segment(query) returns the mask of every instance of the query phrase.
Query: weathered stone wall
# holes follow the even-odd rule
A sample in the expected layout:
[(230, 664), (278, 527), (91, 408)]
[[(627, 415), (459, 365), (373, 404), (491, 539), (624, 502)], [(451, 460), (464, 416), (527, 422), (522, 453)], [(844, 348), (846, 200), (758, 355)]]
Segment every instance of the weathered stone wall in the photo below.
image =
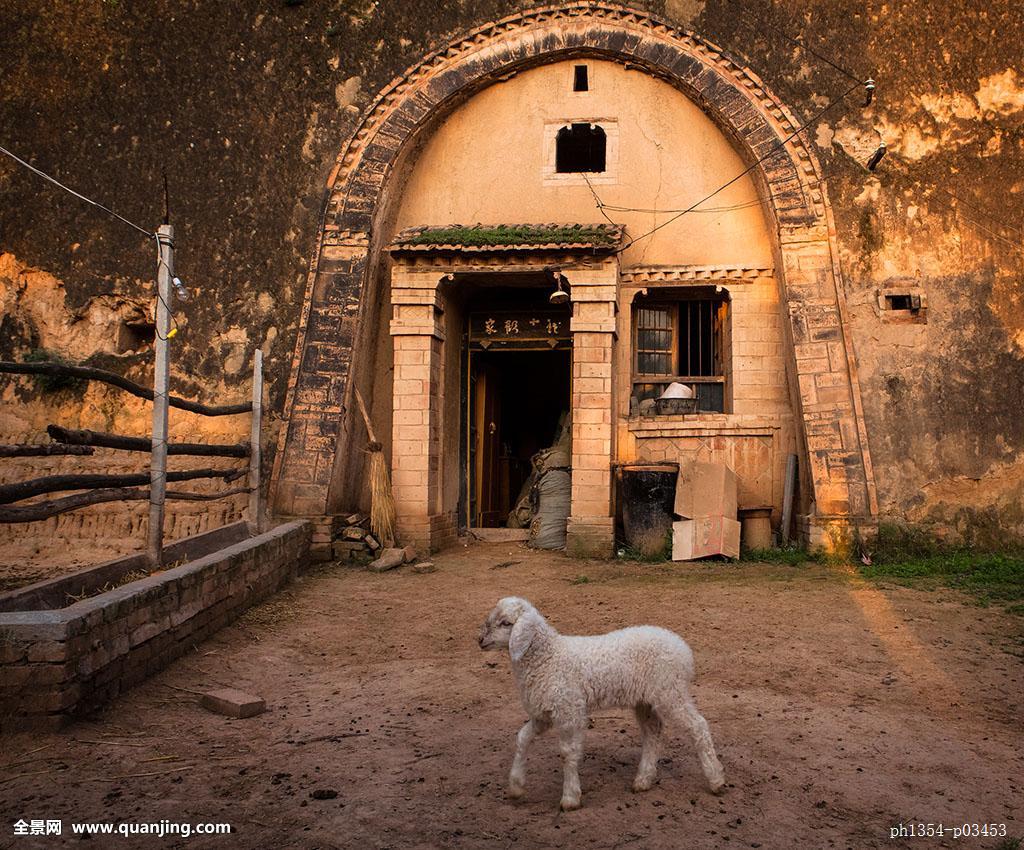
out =
[[(173, 389), (212, 400), (227, 391), (244, 395), (253, 348), (266, 351), (272, 416), (280, 417), (306, 277), (323, 211), (327, 176), (358, 114), (382, 86), (451, 34), (527, 5), (520, 3), (254, 3), (161, 3), (144, 9), (122, 2), (47, 3), (32, 0), (0, 9), (3, 144), (139, 223), (153, 228), (162, 216), (162, 169), (167, 170), (179, 246), (178, 271), (196, 295), (182, 313)], [(1024, 537), (1024, 420), (1018, 414), (1024, 387), (1024, 318), (1018, 293), (1023, 264), (1019, 231), (1024, 219), (1024, 79), (1018, 69), (1024, 23), (1013, 0), (936, 4), (921, 0), (875, 8), (852, 0), (803, 0), (763, 11), (771, 22), (861, 75), (876, 76), (879, 97), (869, 109), (834, 110), (807, 132), (822, 163), (835, 221), (882, 515), (938, 524), (974, 538)], [(0, 249), (63, 283), (67, 315), (109, 315), (114, 337), (135, 300), (152, 302), (153, 249), (143, 238), (13, 166), (0, 161)], [(640, 5), (697, 31), (748, 65), (799, 117), (808, 118), (849, 85), (841, 75), (745, 16), (732, 1), (670, 0)], [(0, 356), (20, 356), (40, 343), (56, 325), (76, 359), (96, 344), (108, 365), (146, 382), (148, 358), (99, 344), (85, 323), (36, 315), (5, 302), (0, 334)], [(878, 308), (877, 289), (909, 282), (927, 293), (928, 322), (917, 326), (885, 323)], [(2, 401), (51, 405), (22, 380)], [(862, 164), (883, 137), (892, 152), (873, 177)]]
[(298, 520), (193, 561), (59, 609), (0, 613), (0, 732), (59, 725), (74, 716), (92, 710), (157, 671), (282, 586), (294, 576), (309, 552), (310, 524)]

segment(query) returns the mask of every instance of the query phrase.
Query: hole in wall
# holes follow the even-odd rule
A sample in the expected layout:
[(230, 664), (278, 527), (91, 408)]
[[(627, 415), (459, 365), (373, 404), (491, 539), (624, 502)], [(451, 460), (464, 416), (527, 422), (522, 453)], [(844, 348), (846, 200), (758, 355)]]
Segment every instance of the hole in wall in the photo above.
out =
[(905, 294), (889, 294), (885, 295), (885, 305), (887, 310), (919, 310), (921, 306), (921, 301), (920, 296), (918, 296), (907, 293)]
[(588, 66), (584, 65), (576, 65), (574, 68), (574, 74), (573, 91), (578, 92), (584, 92), (589, 91)]
[(116, 347), (119, 354), (133, 353), (152, 346), (155, 339), (155, 325), (149, 322), (129, 322), (125, 321), (119, 325)]
[(559, 130), (556, 139), (556, 173), (602, 172), (606, 171), (606, 158), (607, 140), (605, 132), (601, 127), (587, 123), (577, 123)]

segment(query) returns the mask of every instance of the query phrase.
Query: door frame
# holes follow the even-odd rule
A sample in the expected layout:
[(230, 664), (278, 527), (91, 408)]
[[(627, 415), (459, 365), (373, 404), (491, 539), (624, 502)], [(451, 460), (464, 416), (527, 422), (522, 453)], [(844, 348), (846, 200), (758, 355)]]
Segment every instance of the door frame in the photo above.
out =
[(476, 482), (473, 475), (475, 467), (471, 426), (474, 412), (473, 354), (511, 354), (523, 352), (557, 353), (564, 352), (568, 358), (568, 395), (566, 401), (566, 408), (571, 414), (573, 394), (572, 338), (557, 346), (544, 344), (536, 344), (507, 349), (474, 349), (467, 335), (463, 340), (464, 366), (465, 371), (463, 383), (464, 393), (460, 426), (462, 430), (461, 439), (463, 446), (463, 466), (460, 489), (463, 503), (460, 507), (461, 518), (465, 521), (467, 529), (475, 528), (473, 507), (477, 497)]

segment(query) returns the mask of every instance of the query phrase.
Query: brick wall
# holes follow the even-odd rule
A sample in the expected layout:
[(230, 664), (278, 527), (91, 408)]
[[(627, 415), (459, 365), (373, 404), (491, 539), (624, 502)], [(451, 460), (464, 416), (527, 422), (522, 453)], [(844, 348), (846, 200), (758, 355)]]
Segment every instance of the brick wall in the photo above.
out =
[[(620, 342), (616, 357), (619, 387), (616, 403), (621, 461), (690, 463), (696, 460), (724, 463), (738, 474), (740, 507), (772, 506), (774, 523), (780, 521), (787, 454), (798, 451), (798, 432), (787, 368), (789, 346), (778, 282), (771, 268), (745, 268), (691, 267), (667, 268), (637, 267), (625, 271), (619, 317)], [(728, 294), (730, 315), (726, 335), (726, 413), (639, 416), (630, 412), (633, 302), (640, 291), (678, 293), (688, 285), (699, 287), (719, 286)]]
[(75, 716), (101, 705), (160, 669), (289, 581), (309, 556), (310, 523), (297, 520), (194, 561), (60, 609), (0, 613), (0, 733), (29, 728), (58, 727)]

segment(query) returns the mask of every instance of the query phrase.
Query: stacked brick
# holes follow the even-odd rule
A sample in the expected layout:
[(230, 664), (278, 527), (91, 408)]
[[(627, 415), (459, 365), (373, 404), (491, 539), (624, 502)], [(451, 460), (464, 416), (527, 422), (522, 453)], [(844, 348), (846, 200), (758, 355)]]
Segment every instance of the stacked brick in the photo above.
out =
[(343, 518), (339, 518), (338, 529), (332, 542), (332, 556), (335, 561), (348, 561), (364, 564), (375, 558), (381, 549), (381, 543), (369, 529), (368, 520), (365, 514), (353, 514)]

